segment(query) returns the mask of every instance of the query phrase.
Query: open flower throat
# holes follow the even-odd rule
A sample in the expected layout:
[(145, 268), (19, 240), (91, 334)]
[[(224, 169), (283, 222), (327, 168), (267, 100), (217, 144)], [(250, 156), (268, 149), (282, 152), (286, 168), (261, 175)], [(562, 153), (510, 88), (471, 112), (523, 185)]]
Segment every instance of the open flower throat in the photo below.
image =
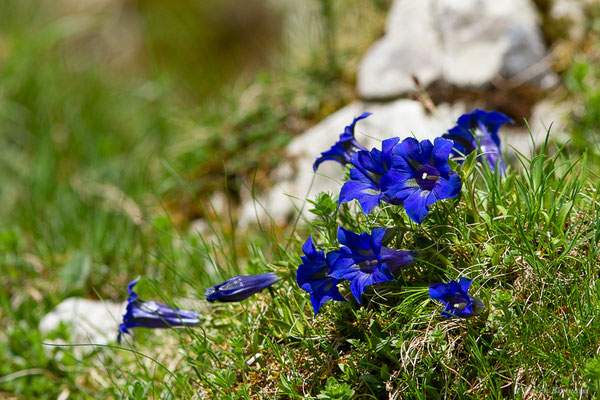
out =
[(439, 179), (440, 173), (436, 167), (430, 164), (422, 164), (417, 170), (415, 176), (416, 181), (420, 188), (424, 190), (431, 191), (435, 187), (436, 183)]

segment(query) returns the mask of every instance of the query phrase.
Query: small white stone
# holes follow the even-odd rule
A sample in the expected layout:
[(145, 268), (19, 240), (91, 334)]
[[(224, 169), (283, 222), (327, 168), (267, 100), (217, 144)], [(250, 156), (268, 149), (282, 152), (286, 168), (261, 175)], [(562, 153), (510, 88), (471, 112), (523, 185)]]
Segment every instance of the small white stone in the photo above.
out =
[(117, 303), (109, 301), (102, 301), (85, 299), (83, 298), (74, 297), (64, 300), (59, 304), (49, 313), (42, 318), (39, 324), (39, 330), (44, 335), (57, 328), (63, 323), (67, 325), (71, 336), (71, 341), (67, 344), (107, 344), (112, 342), (116, 339), (119, 325), (126, 308), (126, 303)]

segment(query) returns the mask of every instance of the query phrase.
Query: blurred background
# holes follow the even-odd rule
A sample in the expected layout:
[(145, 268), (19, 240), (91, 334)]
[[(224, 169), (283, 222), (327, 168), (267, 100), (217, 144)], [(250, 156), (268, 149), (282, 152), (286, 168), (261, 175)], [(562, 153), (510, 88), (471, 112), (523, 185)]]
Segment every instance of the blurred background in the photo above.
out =
[[(256, 269), (269, 249), (260, 239), (238, 230), (229, 217), (242, 200), (241, 188), (248, 181), (258, 193), (274, 184), (271, 173), (285, 156), (283, 149), (291, 140), (336, 111), (362, 97), (356, 86), (362, 59), (376, 41), (384, 36), (392, 0), (177, 0), (1, 0), (0, 17), (0, 377), (37, 367), (37, 373), (0, 381), (0, 393), (55, 397), (67, 388), (73, 393), (98, 389), (89, 381), (75, 382), (75, 366), (63, 364), (42, 348), (38, 324), (42, 316), (68, 296), (122, 301), (126, 283), (137, 275), (151, 276), (158, 282), (172, 282), (174, 295), (183, 293), (198, 300), (215, 275), (207, 265), (218, 265), (216, 275)], [(551, 96), (564, 121), (557, 137), (579, 153), (587, 149), (591, 158), (599, 159), (598, 132), (600, 125), (600, 8), (596, 1), (537, 0), (529, 2), (535, 12), (548, 70), (557, 78), (547, 86), (501, 86), (462, 87), (436, 82), (424, 84), (433, 103), (461, 101), (506, 112), (522, 127), (539, 100)], [(211, 217), (217, 221), (225, 249), (221, 259), (209, 261), (199, 248), (203, 238), (189, 227), (204, 226)], [(425, 101), (427, 96), (416, 88), (399, 96)]]

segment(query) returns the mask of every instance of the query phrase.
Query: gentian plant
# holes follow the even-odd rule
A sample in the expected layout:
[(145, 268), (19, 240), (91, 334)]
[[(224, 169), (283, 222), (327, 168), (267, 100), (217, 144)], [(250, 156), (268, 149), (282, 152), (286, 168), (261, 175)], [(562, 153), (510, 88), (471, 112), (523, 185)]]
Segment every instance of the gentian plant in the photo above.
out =
[(480, 314), (485, 307), (481, 300), (469, 295), (468, 291), (472, 281), (464, 277), (458, 282), (453, 280), (448, 283), (438, 283), (429, 287), (429, 295), (431, 299), (439, 301), (445, 304), (445, 308), (440, 314), (448, 318), (455, 316), (465, 318)]
[(210, 302), (218, 301), (219, 302), (239, 302), (265, 289), (281, 279), (275, 272), (269, 272), (264, 274), (245, 276), (237, 276), (229, 279), (222, 283), (209, 288), (205, 292), (206, 300)]
[(322, 153), (320, 157), (316, 159), (313, 165), (313, 170), (316, 171), (321, 163), (328, 160), (339, 162), (340, 164), (344, 165), (350, 162), (352, 155), (361, 150), (367, 150), (356, 141), (354, 132), (356, 123), (360, 120), (364, 119), (371, 115), (370, 113), (366, 112), (354, 119), (350, 125), (346, 126), (344, 132), (340, 136), (339, 140), (328, 150)]
[(384, 194), (388, 197), (402, 203), (408, 216), (416, 223), (422, 223), (429, 212), (429, 207), (437, 201), (456, 197), (460, 192), (462, 183), (459, 177), (450, 167), (448, 163), (449, 156), (453, 145), (452, 141), (437, 137), (433, 145), (428, 139), (420, 142), (413, 138), (407, 138), (393, 148), (392, 167), (382, 178), (381, 185), (385, 190)]
[(128, 295), (126, 311), (123, 316), (123, 320), (119, 327), (118, 342), (120, 343), (122, 338), (122, 334), (131, 334), (130, 328), (138, 327), (149, 328), (167, 328), (179, 326), (194, 326), (200, 323), (199, 319), (202, 315), (198, 312), (169, 307), (164, 304), (152, 301), (142, 301), (132, 288), (138, 283), (139, 277), (127, 285)]
[(323, 304), (329, 300), (347, 301), (339, 292), (337, 285), (340, 281), (329, 274), (333, 263), (339, 258), (340, 251), (333, 251), (326, 254), (322, 251), (317, 251), (315, 247), (311, 236), (305, 243), (302, 248), (305, 255), (301, 257), (302, 262), (297, 269), (297, 282), (300, 287), (308, 293), (309, 293), (315, 316)]
[(350, 178), (343, 186), (340, 193), (338, 205), (355, 199), (359, 202), (364, 214), (368, 215), (382, 200), (388, 203), (399, 205), (400, 203), (386, 196), (381, 186), (382, 179), (392, 165), (392, 150), (399, 140), (398, 138), (393, 138), (382, 141), (382, 151), (374, 148), (370, 151), (359, 151), (352, 156), (350, 162), (353, 167), (350, 171)]
[(457, 125), (442, 136), (454, 142), (453, 151), (455, 155), (461, 155), (465, 156), (478, 149), (482, 154), (483, 159), (479, 159), (493, 171), (497, 168), (504, 177), (506, 166), (502, 158), (500, 146), (500, 139), (498, 133), (503, 124), (515, 122), (504, 114), (495, 111), (487, 112), (476, 108), (472, 113), (462, 115), (457, 121)]
[(334, 261), (333, 266), (329, 273), (332, 277), (349, 281), (351, 292), (359, 303), (367, 286), (383, 282), (394, 280), (393, 272), (408, 266), (414, 261), (414, 252), (395, 250), (382, 245), (387, 231), (387, 228), (376, 228), (369, 234), (364, 232), (359, 235), (342, 227), (338, 227), (338, 242), (343, 245), (338, 258)]

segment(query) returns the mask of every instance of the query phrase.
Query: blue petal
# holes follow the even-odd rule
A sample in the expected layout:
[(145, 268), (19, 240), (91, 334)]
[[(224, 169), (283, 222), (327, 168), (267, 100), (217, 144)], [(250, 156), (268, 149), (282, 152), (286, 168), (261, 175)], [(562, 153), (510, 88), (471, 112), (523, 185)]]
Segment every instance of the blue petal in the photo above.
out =
[(339, 292), (337, 285), (339, 281), (337, 279), (329, 278), (313, 282), (310, 284), (306, 284), (301, 288), (311, 294), (310, 295), (311, 303), (313, 307), (314, 315), (316, 316), (322, 305), (329, 300), (342, 301), (347, 301)]
[(356, 249), (367, 250), (371, 249), (371, 245), (370, 236), (366, 233), (358, 234), (339, 226), (337, 232), (337, 237), (339, 243), (348, 247), (351, 249)]
[(335, 262), (331, 267), (328, 274), (332, 277), (338, 279), (346, 279), (345, 277), (349, 274), (354, 273), (355, 269), (351, 268), (356, 264), (352, 256), (351, 252), (347, 247), (346, 251), (340, 248), (340, 257), (337, 258)]
[(351, 164), (363, 174), (371, 179), (374, 183), (378, 182), (381, 176), (385, 173), (387, 169), (384, 163), (384, 157), (382, 152), (377, 149), (373, 148), (370, 152), (366, 151), (360, 151), (354, 154), (350, 160)]
[(388, 171), (383, 177), (380, 184), (382, 191), (387, 198), (403, 201), (416, 191), (420, 190), (419, 186), (414, 178), (414, 172), (401, 170), (394, 168)]
[[(411, 137), (406, 138), (393, 149), (393, 154), (402, 157), (406, 162), (417, 157), (421, 158), (421, 149), (418, 140)], [(427, 158), (422, 161), (417, 160), (422, 163), (426, 162)]]
[(338, 205), (355, 199), (358, 200), (365, 215), (368, 215), (375, 207), (379, 205), (380, 201), (384, 196), (380, 189), (366, 176), (356, 169), (351, 169), (350, 174), (350, 180), (345, 183), (342, 188), (339, 195)]
[(403, 204), (406, 212), (409, 217), (415, 222), (419, 224), (424, 220), (428, 213), (429, 209), (427, 205), (428, 193), (424, 191), (415, 191), (405, 200)]
[(303, 253), (309, 257), (316, 255), (316, 249), (313, 243), (312, 235), (311, 235), (302, 247), (302, 249)]
[(385, 165), (385, 169), (388, 169), (392, 167), (393, 150), (400, 140), (397, 136), (393, 138), (387, 139), (382, 142), (382, 153), (383, 161)]
[(466, 295), (468, 292), (468, 290), (472, 282), (473, 281), (469, 279), (464, 277), (461, 277), (458, 284), (461, 292)]
[(454, 141), (454, 151), (467, 155), (481, 146), (484, 153), (490, 153), (494, 155), (486, 157), (488, 168), (494, 170), (497, 163), (502, 174), (504, 174), (505, 166), (501, 160), (500, 143), (498, 132), (501, 126), (508, 122), (514, 122), (504, 114), (497, 112), (486, 112), (482, 110), (476, 109), (471, 113), (462, 115), (458, 120), (456, 126), (448, 131), (443, 137)]
[(350, 137), (354, 138), (354, 132), (356, 123), (361, 120), (366, 118), (371, 115), (373, 115), (369, 112), (364, 112), (359, 116), (353, 119), (353, 121), (350, 125), (345, 127), (344, 133), (341, 135), (344, 137)]
[(358, 272), (352, 280), (350, 285), (351, 291), (359, 304), (361, 303), (361, 297), (366, 289), (366, 287), (375, 284), (395, 280), (386, 265), (382, 264), (371, 274), (366, 273)]
[(241, 301), (259, 292), (277, 282), (280, 278), (277, 274), (272, 272), (262, 274), (247, 276), (238, 276), (231, 278), (224, 282), (207, 289), (205, 293), (206, 300), (210, 302), (218, 301), (221, 302), (236, 302)]
[(358, 151), (366, 149), (355, 140), (354, 134), (355, 124), (359, 121), (372, 114), (366, 112), (355, 118), (350, 126), (346, 126), (344, 131), (340, 136), (339, 140), (328, 150), (321, 153), (321, 156), (317, 158), (313, 165), (313, 170), (316, 171), (321, 163), (328, 160), (336, 161), (343, 165), (349, 163), (352, 155)]
[(391, 249), (386, 247), (382, 247), (381, 252), (381, 261), (386, 264), (391, 272), (394, 272), (400, 269), (405, 268), (412, 264), (415, 260), (416, 252), (410, 251)]
[(132, 281), (127, 285), (128, 295), (128, 300), (129, 302), (134, 301), (139, 298), (138, 297), (138, 296), (133, 289), (134, 286), (139, 282), (140, 278), (140, 276)]
[(382, 243), (384, 237), (387, 230), (387, 228), (376, 228), (372, 230), (370, 237), (370, 246), (373, 251), (374, 254), (379, 254), (381, 253)]
[(438, 283), (429, 287), (429, 295), (431, 299), (439, 301), (447, 304), (447, 298), (453, 294), (445, 283)]
[(434, 147), (432, 153), (433, 162), (436, 167), (439, 167), (448, 164), (449, 155), (452, 150), (453, 146), (453, 141), (439, 137), (434, 140)]
[(415, 157), (419, 162), (424, 163), (428, 162), (430, 160), (434, 147), (430, 140), (426, 139), (427, 140), (424, 140), (419, 143), (420, 147), (421, 150), (419, 154), (419, 158)]
[(436, 185), (427, 197), (427, 206), (431, 205), (437, 201), (451, 198), (455, 197), (459, 194), (462, 187), (462, 181), (458, 175), (451, 175), (449, 179), (444, 178), (442, 177), (438, 178)]

